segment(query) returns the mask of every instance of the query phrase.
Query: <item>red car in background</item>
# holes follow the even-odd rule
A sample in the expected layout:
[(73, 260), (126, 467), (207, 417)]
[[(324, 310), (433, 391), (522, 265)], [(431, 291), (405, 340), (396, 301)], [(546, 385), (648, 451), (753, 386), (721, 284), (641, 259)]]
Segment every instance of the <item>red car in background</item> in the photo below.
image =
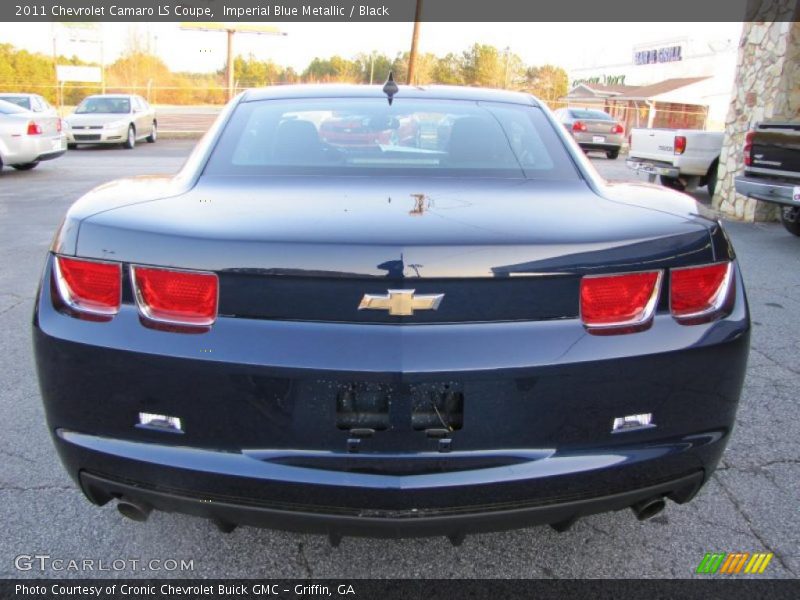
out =
[(403, 116), (395, 117), (380, 113), (375, 114), (359, 114), (337, 115), (325, 120), (320, 124), (319, 133), (322, 141), (334, 145), (350, 147), (377, 148), (384, 145), (419, 147), (420, 139), (420, 123), (414, 116)]

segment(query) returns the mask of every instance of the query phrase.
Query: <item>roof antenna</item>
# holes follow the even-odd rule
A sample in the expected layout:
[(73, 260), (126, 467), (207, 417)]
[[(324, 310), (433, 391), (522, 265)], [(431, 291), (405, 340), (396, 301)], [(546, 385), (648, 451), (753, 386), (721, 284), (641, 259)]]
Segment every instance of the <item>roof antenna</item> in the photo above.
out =
[(397, 85), (394, 80), (392, 71), (390, 71), (387, 80), (382, 89), (382, 90), (387, 96), (389, 105), (391, 106), (393, 101), (393, 96), (398, 93), (399, 89)]

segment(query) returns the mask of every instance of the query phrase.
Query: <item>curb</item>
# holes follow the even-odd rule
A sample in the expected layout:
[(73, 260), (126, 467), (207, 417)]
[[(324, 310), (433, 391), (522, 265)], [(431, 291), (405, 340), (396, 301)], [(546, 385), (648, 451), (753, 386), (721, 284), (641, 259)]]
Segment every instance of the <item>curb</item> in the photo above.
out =
[(205, 131), (167, 130), (159, 129), (158, 134), (160, 139), (199, 139), (207, 132)]

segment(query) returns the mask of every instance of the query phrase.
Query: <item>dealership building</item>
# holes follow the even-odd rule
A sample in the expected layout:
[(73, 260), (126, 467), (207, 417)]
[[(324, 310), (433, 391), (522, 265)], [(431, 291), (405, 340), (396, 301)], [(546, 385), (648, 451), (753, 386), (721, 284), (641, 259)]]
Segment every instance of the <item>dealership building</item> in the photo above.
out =
[(569, 70), (570, 91), (563, 101), (567, 106), (599, 108), (611, 114), (626, 126), (627, 131), (634, 127), (658, 127), (704, 129), (722, 131), (731, 101), (737, 63), (738, 39), (713, 40), (680, 37), (659, 40), (630, 47), (627, 57), (618, 56), (592, 65)]

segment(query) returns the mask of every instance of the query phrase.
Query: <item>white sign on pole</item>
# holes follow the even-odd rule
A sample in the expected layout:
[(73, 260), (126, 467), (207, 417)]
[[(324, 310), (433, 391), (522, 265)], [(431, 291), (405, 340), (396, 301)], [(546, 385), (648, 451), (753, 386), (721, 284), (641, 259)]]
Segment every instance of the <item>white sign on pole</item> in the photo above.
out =
[(58, 82), (77, 82), (98, 83), (102, 83), (102, 75), (101, 68), (96, 66), (83, 66), (57, 65), (56, 70), (57, 78)]

